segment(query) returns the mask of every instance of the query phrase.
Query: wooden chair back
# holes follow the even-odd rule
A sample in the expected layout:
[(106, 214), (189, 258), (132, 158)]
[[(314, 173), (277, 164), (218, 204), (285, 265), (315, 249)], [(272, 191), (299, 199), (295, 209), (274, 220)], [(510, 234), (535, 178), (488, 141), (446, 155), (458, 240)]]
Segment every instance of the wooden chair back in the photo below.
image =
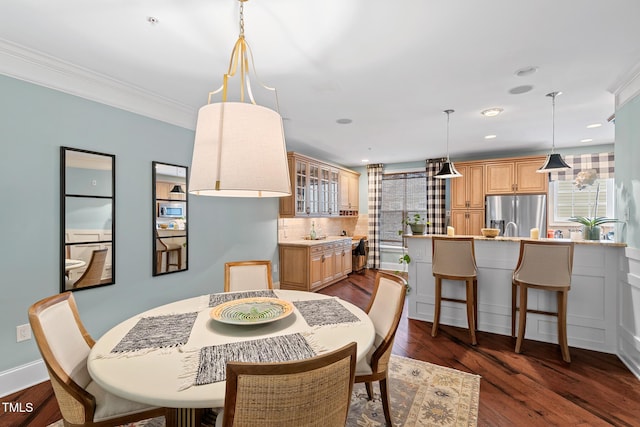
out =
[(252, 260), (248, 261), (243, 261), (229, 262), (225, 263), (224, 292), (264, 289), (273, 289), (271, 261), (265, 260)]
[(103, 273), (108, 249), (104, 248), (105, 249), (94, 250), (88, 265), (86, 269), (78, 280), (75, 281), (73, 285), (73, 289), (83, 288), (82, 287), (95, 285), (101, 283)]
[(228, 427), (280, 426), (285, 427), (328, 426), (345, 426), (351, 400), (356, 364), (356, 343), (351, 343), (341, 349), (309, 359), (282, 363), (259, 363), (227, 362), (226, 391), (222, 425)]
[[(115, 413), (107, 419), (94, 422), (97, 406), (96, 397), (84, 389), (92, 383), (86, 363), (89, 352), (95, 343), (81, 321), (73, 294), (69, 291), (38, 301), (29, 308), (28, 315), (34, 338), (39, 349), (48, 372), (55, 395), (66, 427), (71, 426), (104, 427), (124, 424), (160, 416), (167, 416), (170, 412), (165, 408), (151, 408), (121, 415)], [(105, 405), (114, 404), (114, 400), (105, 399)]]
[(374, 288), (370, 303), (366, 311), (373, 323), (376, 331), (375, 350), (371, 356), (370, 364), (374, 373), (379, 372), (385, 372), (390, 358), (394, 340), (404, 306), (407, 286), (407, 283), (405, 279), (397, 275), (379, 271), (376, 276)]

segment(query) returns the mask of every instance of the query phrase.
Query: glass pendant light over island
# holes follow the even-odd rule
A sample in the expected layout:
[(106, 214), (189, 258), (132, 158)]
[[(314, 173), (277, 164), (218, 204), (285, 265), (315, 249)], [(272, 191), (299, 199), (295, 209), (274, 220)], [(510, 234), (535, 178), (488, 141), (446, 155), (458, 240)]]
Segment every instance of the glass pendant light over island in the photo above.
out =
[[(261, 87), (274, 93), (275, 97), (276, 109), (279, 109), (276, 89), (264, 85), (257, 76), (251, 50), (244, 36), (244, 22), (243, 7), (245, 0), (240, 0), (240, 32), (239, 37), (232, 51), (229, 67), (223, 78), (222, 86), (209, 94), (208, 104), (199, 109), (196, 127), (191, 171), (189, 192), (196, 195), (235, 197), (279, 197), (291, 195), (291, 191), (282, 118), (279, 112), (256, 104), (251, 86), (250, 74)], [(228, 102), (229, 87), (228, 80), (239, 72), (239, 102)], [(222, 102), (211, 103), (211, 97), (222, 91)]]

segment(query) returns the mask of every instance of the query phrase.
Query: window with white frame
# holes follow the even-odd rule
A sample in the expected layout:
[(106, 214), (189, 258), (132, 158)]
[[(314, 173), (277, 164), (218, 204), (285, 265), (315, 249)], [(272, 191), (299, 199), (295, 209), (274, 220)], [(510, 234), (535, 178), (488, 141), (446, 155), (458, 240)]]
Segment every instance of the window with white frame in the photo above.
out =
[(559, 180), (550, 182), (549, 195), (550, 212), (552, 216), (550, 223), (569, 222), (569, 218), (573, 216), (579, 216), (592, 217), (594, 216), (614, 218), (614, 178), (605, 178), (603, 179), (596, 179), (594, 183), (581, 189), (578, 188), (573, 180)]
[(426, 172), (404, 172), (396, 173), (384, 174), (382, 180), (382, 193), (381, 197), (382, 201), (381, 216), (381, 243), (387, 245), (402, 246), (402, 236), (398, 231), (404, 231), (405, 227), (403, 223), (404, 219), (417, 213), (425, 217), (427, 212), (427, 176)]

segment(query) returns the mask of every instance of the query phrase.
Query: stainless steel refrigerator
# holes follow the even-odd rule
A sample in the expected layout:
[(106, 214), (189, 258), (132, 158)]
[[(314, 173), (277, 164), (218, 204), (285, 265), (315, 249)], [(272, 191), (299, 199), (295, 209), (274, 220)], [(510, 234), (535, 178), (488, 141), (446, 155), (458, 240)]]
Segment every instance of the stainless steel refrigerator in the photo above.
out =
[(546, 216), (547, 212), (546, 201), (546, 195), (503, 195), (499, 196), (486, 196), (485, 223), (487, 228), (496, 228), (500, 229), (500, 236), (515, 237), (529, 237), (531, 228), (538, 228), (540, 231), (540, 236), (546, 236)]

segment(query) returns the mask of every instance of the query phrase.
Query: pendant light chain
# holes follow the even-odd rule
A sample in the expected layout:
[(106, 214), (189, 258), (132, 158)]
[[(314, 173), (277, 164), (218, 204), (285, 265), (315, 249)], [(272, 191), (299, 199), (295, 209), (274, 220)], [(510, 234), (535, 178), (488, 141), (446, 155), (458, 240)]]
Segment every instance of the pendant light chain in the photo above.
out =
[(446, 137), (447, 145), (446, 143), (447, 149), (447, 161), (450, 161), (449, 150), (449, 136), (450, 124), (449, 126), (450, 118), (450, 114), (454, 112), (454, 110), (450, 109), (444, 111), (447, 115), (447, 139)]
[(239, 29), (240, 31), (239, 36), (240, 38), (244, 38), (244, 16), (243, 9), (244, 1), (247, 1), (245, 0), (240, 0), (239, 19)]
[(551, 153), (553, 154), (555, 151), (555, 98), (558, 93), (559, 92), (553, 92), (547, 95), (552, 98), (552, 149)]

